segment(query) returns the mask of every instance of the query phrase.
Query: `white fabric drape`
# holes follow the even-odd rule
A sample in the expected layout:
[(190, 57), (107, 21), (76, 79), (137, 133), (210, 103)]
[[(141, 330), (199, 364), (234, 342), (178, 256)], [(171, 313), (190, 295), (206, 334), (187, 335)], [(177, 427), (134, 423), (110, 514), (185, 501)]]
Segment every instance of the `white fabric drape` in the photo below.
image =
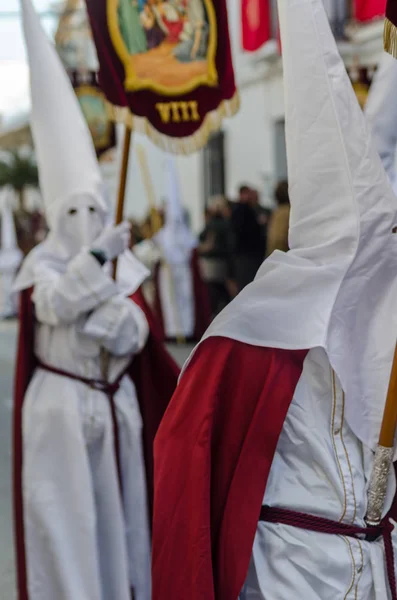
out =
[(277, 252), (264, 262), (255, 279), (214, 321), (205, 336), (222, 336), (259, 346), (292, 349), (324, 348), (346, 394), (346, 418), (352, 430), (367, 447), (374, 449), (377, 445), (397, 335), (397, 277), (397, 237), (392, 232), (397, 223), (397, 202), (376, 150), (372, 145), (365, 121), (329, 27), (321, 0), (283, 0), (279, 6), (284, 68), (289, 189), (291, 202), (290, 251), (285, 254)]
[[(142, 445), (142, 422), (133, 383), (125, 377), (115, 398), (120, 434), (123, 499), (121, 498), (114, 453), (113, 429), (108, 399), (102, 392), (91, 389), (83, 383), (50, 373), (38, 368), (26, 394), (23, 415), (23, 441), (24, 447), (23, 492), (29, 593), (31, 600), (69, 600), (74, 597), (83, 600), (130, 600), (130, 585), (134, 587), (137, 600), (150, 600), (150, 542)], [(114, 381), (125, 368), (134, 354), (140, 351), (146, 343), (148, 327), (145, 317), (139, 308), (122, 294), (91, 255), (83, 252), (66, 267), (42, 260), (34, 264), (34, 301), (36, 317), (36, 354), (42, 362), (74, 374), (96, 379), (102, 379), (100, 355), (101, 346), (110, 350), (109, 380)]]
[[(324, 350), (316, 349), (309, 353), (281, 434), (267, 484), (263, 504), (297, 511), (330, 519), (334, 521), (363, 526), (367, 505), (367, 489), (373, 463), (373, 455), (353, 433), (346, 419), (345, 410), (346, 399), (339, 382), (332, 370)], [(279, 524), (258, 523), (249, 572), (239, 600), (290, 600), (295, 597), (310, 600), (387, 600), (390, 596), (386, 573), (385, 560), (382, 539), (374, 542), (342, 536), (317, 533)], [(384, 514), (390, 509), (396, 488), (393, 474), (390, 478)], [(397, 537), (394, 532), (394, 543), (397, 550)]]

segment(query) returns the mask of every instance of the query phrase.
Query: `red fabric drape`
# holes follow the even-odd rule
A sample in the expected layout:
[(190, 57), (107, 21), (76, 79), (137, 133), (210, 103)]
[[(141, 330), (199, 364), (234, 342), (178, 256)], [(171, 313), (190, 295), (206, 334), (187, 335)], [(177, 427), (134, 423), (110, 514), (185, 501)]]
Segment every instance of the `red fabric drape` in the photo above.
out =
[(242, 34), (242, 46), (244, 50), (252, 52), (257, 50), (271, 38), (271, 27), (270, 4), (269, 0), (241, 0), (241, 12)]
[(354, 0), (353, 6), (354, 10), (354, 16), (357, 21), (365, 23), (374, 19), (382, 17), (385, 15), (386, 4), (386, 0)]
[(162, 339), (165, 340), (166, 335), (165, 334), (164, 317), (162, 309), (161, 297), (160, 292), (160, 274), (161, 262), (157, 262), (154, 269), (154, 310), (157, 322), (158, 322), (161, 334)]
[(14, 392), (13, 437), (13, 484), (14, 506), (14, 522), (18, 600), (28, 600), (25, 547), (24, 538), (22, 481), (23, 446), (22, 439), (22, 418), (23, 402), (26, 391), (36, 366), (34, 354), (34, 310), (31, 298), (32, 289), (21, 292), (20, 298), (19, 325), (18, 350), (15, 375)]
[(198, 349), (181, 380), (161, 425), (155, 443), (155, 499), (153, 529), (153, 600), (233, 600), (238, 597), (247, 573), (252, 547), (267, 480), (278, 440), (294, 391), (301, 374), (306, 351), (290, 351), (261, 348), (222, 338), (208, 338)]
[(177, 385), (180, 369), (162, 343), (157, 324), (148, 306), (140, 288), (131, 298), (144, 311), (150, 327), (150, 334), (144, 349), (133, 360), (129, 373), (135, 385), (143, 423), (143, 436), (146, 477), (148, 489), (149, 508), (152, 513), (153, 506), (153, 447), (155, 435)]

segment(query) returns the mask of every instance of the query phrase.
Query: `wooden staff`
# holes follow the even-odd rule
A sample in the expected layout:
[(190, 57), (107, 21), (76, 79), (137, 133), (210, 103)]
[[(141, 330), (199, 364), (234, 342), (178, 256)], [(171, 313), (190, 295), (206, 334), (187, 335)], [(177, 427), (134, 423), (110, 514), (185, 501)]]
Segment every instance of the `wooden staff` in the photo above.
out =
[[(132, 133), (132, 128), (126, 125), (124, 138), (122, 159), (117, 203), (115, 224), (117, 225), (122, 222), (124, 213), (124, 207), (129, 161), (131, 145)], [(117, 272), (117, 257), (113, 263), (113, 279), (116, 280)]]
[[(124, 205), (128, 171), (132, 133), (132, 129), (128, 126), (126, 126), (124, 135), (123, 150), (119, 184), (115, 223), (117, 225), (122, 222), (124, 213)], [(100, 361), (103, 380), (108, 381), (109, 377), (110, 354), (102, 347), (100, 355)], [(113, 261), (113, 267), (112, 274), (113, 280), (116, 280), (117, 272), (117, 265), (118, 263), (117, 258)]]
[(367, 525), (376, 526), (381, 522), (386, 495), (389, 475), (393, 460), (394, 448), (394, 442), (397, 426), (397, 346), (396, 344), (385, 406), (378, 445), (375, 454), (373, 467), (368, 492), (368, 506), (366, 518)]

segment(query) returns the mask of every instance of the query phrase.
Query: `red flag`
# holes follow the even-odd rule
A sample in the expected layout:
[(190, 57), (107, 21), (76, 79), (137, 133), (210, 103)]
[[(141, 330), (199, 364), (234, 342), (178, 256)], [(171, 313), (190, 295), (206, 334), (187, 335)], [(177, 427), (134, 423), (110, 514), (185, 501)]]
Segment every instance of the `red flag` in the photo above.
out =
[(159, 4), (137, 0), (86, 0), (87, 7), (100, 64), (99, 82), (109, 102), (116, 107), (114, 116), (128, 119), (134, 128), (148, 135), (159, 146), (170, 151), (188, 153), (196, 150), (205, 144), (210, 134), (221, 126), (222, 118), (234, 114), (238, 109), (238, 96), (235, 83), (230, 47), (226, 0), (176, 0)]
[(354, 0), (354, 14), (356, 21), (361, 22), (367, 22), (379, 18), (383, 17), (385, 13), (386, 4), (386, 0)]
[(242, 45), (244, 50), (252, 52), (257, 50), (271, 38), (271, 24), (269, 0), (242, 0), (241, 11), (242, 9)]

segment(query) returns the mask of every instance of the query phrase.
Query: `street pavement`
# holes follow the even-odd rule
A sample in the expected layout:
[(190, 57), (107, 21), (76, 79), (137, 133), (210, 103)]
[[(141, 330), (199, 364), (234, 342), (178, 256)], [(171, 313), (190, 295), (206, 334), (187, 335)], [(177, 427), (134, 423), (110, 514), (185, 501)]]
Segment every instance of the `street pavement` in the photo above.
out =
[[(12, 406), (12, 395), (17, 325), (13, 322), (0, 323), (0, 600), (16, 600), (15, 587), (14, 556), (12, 525), (11, 487), (11, 428)], [(169, 349), (178, 362), (182, 364), (192, 348), (183, 346), (174, 346)]]

